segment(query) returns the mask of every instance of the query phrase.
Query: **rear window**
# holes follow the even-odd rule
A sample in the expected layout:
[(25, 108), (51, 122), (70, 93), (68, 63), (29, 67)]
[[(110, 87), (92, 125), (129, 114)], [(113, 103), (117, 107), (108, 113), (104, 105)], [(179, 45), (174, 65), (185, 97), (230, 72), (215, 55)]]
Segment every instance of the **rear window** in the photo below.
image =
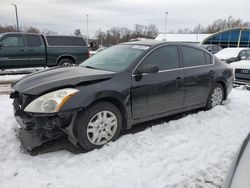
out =
[(40, 36), (34, 35), (27, 35), (27, 40), (29, 48), (30, 47), (40, 47), (42, 45), (41, 42)]
[(84, 39), (80, 37), (68, 36), (46, 36), (47, 41), (49, 46), (87, 46), (87, 44)]
[(183, 67), (190, 67), (195, 66), (206, 65), (206, 62), (205, 57), (203, 51), (195, 48), (184, 46), (181, 47), (183, 62)]

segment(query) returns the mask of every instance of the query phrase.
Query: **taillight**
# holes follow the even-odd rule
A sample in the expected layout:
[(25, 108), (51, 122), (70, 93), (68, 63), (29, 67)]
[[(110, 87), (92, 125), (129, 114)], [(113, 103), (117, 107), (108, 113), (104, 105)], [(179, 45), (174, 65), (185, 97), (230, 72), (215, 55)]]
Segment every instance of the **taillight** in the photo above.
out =
[(90, 51), (88, 49), (88, 58), (90, 58)]

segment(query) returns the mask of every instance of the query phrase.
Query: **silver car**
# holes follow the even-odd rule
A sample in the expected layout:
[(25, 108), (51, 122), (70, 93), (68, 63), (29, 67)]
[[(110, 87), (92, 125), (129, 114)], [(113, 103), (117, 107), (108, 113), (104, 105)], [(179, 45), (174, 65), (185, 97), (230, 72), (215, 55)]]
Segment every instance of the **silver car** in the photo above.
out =
[(237, 154), (231, 166), (225, 181), (224, 184), (223, 188), (250, 188), (250, 134), (249, 134), (242, 144), (242, 145)]

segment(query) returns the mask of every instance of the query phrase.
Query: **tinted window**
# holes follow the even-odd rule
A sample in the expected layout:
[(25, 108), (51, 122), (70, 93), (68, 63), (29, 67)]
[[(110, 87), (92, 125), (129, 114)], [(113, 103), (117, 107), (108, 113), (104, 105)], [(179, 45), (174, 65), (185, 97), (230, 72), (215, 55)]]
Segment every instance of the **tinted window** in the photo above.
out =
[(183, 67), (187, 67), (196, 66), (205, 65), (206, 63), (205, 59), (204, 52), (198, 49), (197, 49), (190, 47), (183, 46), (181, 47), (182, 51), (183, 65)]
[(27, 41), (29, 46), (32, 47), (39, 47), (43, 44), (41, 44), (40, 36), (34, 35), (27, 35)]
[(212, 59), (211, 55), (210, 55), (206, 53), (204, 53), (205, 55), (206, 63), (208, 64), (212, 64)]
[(177, 46), (166, 46), (155, 50), (145, 59), (143, 63), (149, 64), (153, 64), (158, 66), (159, 70), (167, 70), (177, 68), (179, 68), (179, 63), (178, 50)]
[(80, 37), (68, 36), (46, 36), (47, 41), (50, 46), (87, 46), (87, 44), (84, 39)]
[(24, 42), (22, 37), (20, 36), (9, 36), (2, 40), (2, 46), (11, 47), (22, 47), (24, 46)]

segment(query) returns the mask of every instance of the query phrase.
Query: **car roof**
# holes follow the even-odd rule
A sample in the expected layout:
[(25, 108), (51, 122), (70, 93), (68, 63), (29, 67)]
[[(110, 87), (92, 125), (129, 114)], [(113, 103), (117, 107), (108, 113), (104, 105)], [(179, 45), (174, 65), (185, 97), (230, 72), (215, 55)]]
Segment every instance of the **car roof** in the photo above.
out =
[(219, 45), (207, 44), (202, 44), (198, 46), (205, 47), (210, 47), (211, 45), (211, 47), (215, 46), (216, 47), (221, 47)]
[(5, 32), (7, 33), (3, 33), (0, 35), (13, 34), (30, 34), (35, 35), (33, 34), (40, 35), (39, 33), (34, 33), (20, 32)]
[(121, 45), (142, 45), (151, 47), (155, 47), (163, 44), (169, 44), (178, 45), (182, 45), (198, 48), (204, 50), (204, 49), (195, 44), (193, 44), (182, 42), (174, 42), (160, 41), (152, 39), (145, 39), (143, 40), (131, 41), (129, 42), (121, 43)]
[(139, 40), (133, 41), (122, 43), (120, 44), (131, 45), (141, 45), (150, 46), (154, 46), (160, 44), (166, 43), (166, 42), (154, 40), (155, 39), (146, 39), (142, 40)]

